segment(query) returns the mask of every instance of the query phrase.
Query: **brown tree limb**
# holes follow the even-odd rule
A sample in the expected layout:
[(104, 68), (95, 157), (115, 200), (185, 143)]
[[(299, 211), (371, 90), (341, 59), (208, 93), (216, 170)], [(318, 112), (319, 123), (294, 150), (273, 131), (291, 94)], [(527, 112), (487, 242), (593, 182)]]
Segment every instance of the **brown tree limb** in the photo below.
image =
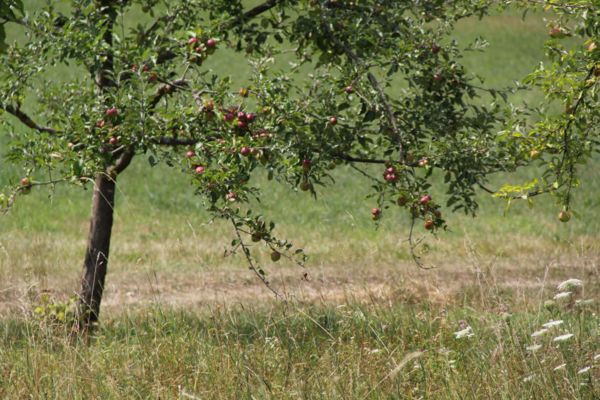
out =
[(242, 21), (246, 21), (255, 17), (273, 8), (279, 3), (282, 2), (279, 0), (269, 0), (251, 9), (243, 14)]
[[(405, 156), (404, 147), (401, 134), (391, 105), (388, 98), (376, 77), (371, 72), (367, 72), (367, 77), (371, 85), (376, 91), (384, 107), (386, 118), (392, 129), (395, 138), (398, 142), (399, 158), (400, 162), (404, 164)], [(338, 38), (334, 34), (330, 27), (326, 23), (322, 23), (322, 28), (332, 41), (336, 47), (340, 50), (356, 65), (368, 71), (364, 63), (353, 50), (349, 45), (343, 42)]]
[(19, 107), (15, 107), (10, 105), (0, 105), (0, 109), (4, 109), (8, 113), (14, 116), (22, 123), (26, 126), (30, 128), (39, 132), (44, 132), (54, 134), (60, 132), (53, 128), (42, 126), (33, 121), (31, 117), (27, 114), (22, 111)]
[(135, 149), (133, 146), (129, 146), (117, 159), (114, 165), (114, 171), (118, 174), (125, 170), (130, 164), (135, 154)]
[(275, 7), (280, 3), (282, 3), (282, 0), (268, 0), (263, 3), (258, 5), (247, 11), (241, 15), (227, 22), (223, 23), (220, 27), (222, 29), (228, 29), (240, 24), (242, 24), (270, 10)]
[(158, 137), (160, 138), (153, 139), (154, 143), (159, 145), (168, 146), (187, 146), (197, 144), (199, 141), (199, 139), (189, 138), (166, 137)]
[(154, 96), (151, 100), (149, 104), (149, 109), (152, 110), (157, 106), (161, 99), (177, 90), (181, 90), (187, 88), (187, 81), (184, 79), (179, 79), (172, 82), (166, 82), (159, 88)]

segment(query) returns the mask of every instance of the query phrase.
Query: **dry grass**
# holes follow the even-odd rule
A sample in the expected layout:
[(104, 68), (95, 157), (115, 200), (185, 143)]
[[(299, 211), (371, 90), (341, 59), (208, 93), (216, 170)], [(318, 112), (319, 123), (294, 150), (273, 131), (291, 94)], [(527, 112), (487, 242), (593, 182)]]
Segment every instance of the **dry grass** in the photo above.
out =
[[(318, 237), (306, 246), (310, 254), (316, 254), (304, 269), (284, 262), (269, 266), (271, 284), (287, 298), (302, 302), (340, 304), (350, 300), (359, 302), (375, 300), (405, 303), (426, 303), (442, 304), (479, 301), (484, 305), (494, 304), (498, 307), (521, 307), (544, 297), (544, 290), (569, 277), (577, 277), (598, 283), (600, 267), (600, 246), (592, 238), (580, 237), (576, 244), (555, 244), (539, 239), (515, 236), (498, 243), (487, 240), (476, 242), (467, 238), (431, 242), (436, 249), (423, 257), (427, 265), (436, 267), (431, 270), (420, 270), (403, 252), (393, 251), (398, 246), (407, 247), (393, 238), (377, 243), (365, 243), (353, 238), (341, 244)], [(273, 301), (273, 296), (246, 268), (239, 256), (224, 257), (222, 244), (198, 235), (150, 239), (141, 231), (137, 239), (125, 241), (118, 237), (114, 246), (104, 301), (105, 313), (118, 313), (128, 309), (160, 304), (184, 308), (204, 307), (213, 304), (260, 303)], [(26, 238), (14, 235), (0, 242), (0, 271), (6, 278), (0, 284), (0, 314), (29, 309), (39, 293), (51, 293), (58, 298), (67, 298), (77, 289), (81, 255), (84, 244), (82, 240), (56, 240), (56, 234), (38, 234)], [(589, 290), (600, 290), (592, 285)]]

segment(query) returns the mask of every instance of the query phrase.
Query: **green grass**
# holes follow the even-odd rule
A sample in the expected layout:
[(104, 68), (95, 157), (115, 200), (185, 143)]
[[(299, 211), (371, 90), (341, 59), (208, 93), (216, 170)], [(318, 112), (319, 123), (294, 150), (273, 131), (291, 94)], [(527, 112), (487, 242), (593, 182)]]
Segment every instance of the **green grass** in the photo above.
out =
[[(600, 228), (598, 161), (583, 167), (582, 187), (576, 192), (575, 209), (580, 214), (566, 225), (556, 221), (559, 208), (550, 197), (536, 199), (533, 209), (520, 202), (504, 214), (504, 203), (480, 193), (480, 213), (477, 219), (444, 211), (451, 231), (427, 239), (426, 264), (440, 267), (432, 271), (419, 271), (411, 261), (407, 243), (408, 218), (398, 210), (389, 209), (378, 229), (370, 220), (369, 182), (344, 167), (335, 173), (336, 184), (319, 192), (318, 200), (258, 176), (255, 182), (265, 194), (258, 209), (278, 223), (277, 233), (304, 248), (310, 257), (306, 269), (268, 262), (266, 250), (262, 257), (273, 284), (293, 300), (287, 305), (277, 304), (249, 272), (240, 257), (222, 257), (232, 237), (231, 229), (220, 221), (210, 224), (200, 199), (194, 196), (188, 178), (163, 165), (151, 168), (141, 156), (120, 178), (111, 258), (101, 326), (88, 343), (72, 342), (61, 328), (31, 316), (43, 292), (63, 300), (77, 289), (87, 231), (91, 191), (60, 185), (53, 194), (42, 188), (19, 200), (10, 213), (0, 219), (0, 398), (115, 398), (341, 398), (526, 399), (593, 398), (598, 395), (598, 362), (591, 358), (600, 351), (598, 301), (588, 310), (542, 308), (543, 301), (553, 296), (555, 283), (574, 276), (585, 280), (585, 297), (597, 300), (600, 293), (598, 232)], [(482, 21), (470, 20), (460, 23), (455, 38), (465, 45), (481, 34), (491, 43), (486, 53), (469, 54), (465, 66), (499, 88), (527, 74), (541, 58), (546, 29), (540, 13), (521, 20), (517, 13), (507, 13)], [(559, 331), (575, 333), (575, 338), (560, 345), (544, 342), (544, 348), (531, 355), (524, 349), (534, 341), (530, 335), (551, 318), (566, 321)], [(244, 80), (247, 75), (242, 56), (227, 53), (209, 65)], [(17, 180), (21, 173), (0, 158), (0, 186)], [(460, 340), (453, 338), (463, 319), (474, 328), (475, 337)], [(494, 176), (494, 187), (510, 179), (518, 181), (535, 172), (527, 169), (514, 177)], [(540, 93), (520, 93), (511, 100), (537, 102)], [(434, 197), (443, 199), (445, 190), (440, 183), (433, 190)], [(593, 364), (592, 375), (576, 372)], [(552, 370), (564, 362), (566, 369)], [(308, 283), (300, 279), (308, 271)]]
[[(580, 312), (535, 310), (507, 315), (467, 308), (391, 305), (374, 302), (364, 305), (349, 303), (334, 307), (293, 305), (218, 307), (201, 314), (155, 308), (106, 320), (88, 343), (67, 339), (47, 325), (31, 320), (4, 320), (0, 325), (0, 360), (5, 367), (0, 375), (0, 396), (7, 399), (28, 397), (49, 399), (60, 398), (148, 399), (153, 398), (251, 399), (266, 398), (286, 399), (307, 398), (347, 399), (415, 398), (474, 399), (488, 398), (523, 399), (597, 398), (600, 393), (598, 374), (599, 361), (593, 359), (598, 349), (598, 317), (590, 310)], [(565, 322), (538, 342), (543, 347), (534, 352), (524, 349), (535, 341), (530, 335), (544, 323), (559, 317)], [(574, 337), (557, 345), (550, 339), (566, 332), (574, 333)], [(455, 333), (468, 325), (472, 327), (473, 337), (457, 338)], [(587, 366), (594, 366), (589, 372), (577, 373)], [(566, 364), (564, 369), (554, 370), (560, 364)]]

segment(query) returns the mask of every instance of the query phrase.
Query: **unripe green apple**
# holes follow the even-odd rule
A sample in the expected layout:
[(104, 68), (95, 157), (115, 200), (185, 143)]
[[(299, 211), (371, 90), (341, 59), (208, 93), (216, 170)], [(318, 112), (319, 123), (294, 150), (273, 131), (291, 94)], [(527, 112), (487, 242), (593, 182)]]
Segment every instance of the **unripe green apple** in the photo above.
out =
[(559, 213), (558, 218), (561, 222), (567, 222), (569, 221), (571, 217), (571, 213), (568, 211), (564, 210)]
[(279, 261), (281, 257), (281, 253), (280, 253), (277, 251), (273, 251), (270, 256), (271, 260), (274, 262), (275, 262)]

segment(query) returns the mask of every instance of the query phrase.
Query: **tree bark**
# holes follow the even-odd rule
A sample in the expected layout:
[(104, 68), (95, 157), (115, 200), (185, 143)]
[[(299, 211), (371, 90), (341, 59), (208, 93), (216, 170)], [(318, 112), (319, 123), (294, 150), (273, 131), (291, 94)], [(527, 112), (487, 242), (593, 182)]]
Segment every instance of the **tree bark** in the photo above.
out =
[(101, 173), (96, 176), (92, 202), (92, 208), (89, 233), (85, 257), (81, 290), (79, 297), (79, 324), (84, 328), (88, 328), (98, 320), (108, 263), (115, 199), (116, 179), (105, 173)]
[[(98, 321), (108, 262), (115, 201), (116, 176), (128, 166), (135, 152), (129, 149), (118, 155), (114, 165), (96, 175), (93, 194), (90, 226), (84, 263), (83, 274), (78, 305), (78, 319), (79, 327), (85, 331)], [(106, 19), (104, 23), (106, 28), (103, 37), (108, 49), (105, 54), (105, 58), (100, 68), (95, 73), (96, 83), (101, 93), (107, 92), (107, 88), (116, 86), (112, 76), (113, 69), (113, 27), (117, 16), (115, 0), (99, 0), (99, 10)]]

